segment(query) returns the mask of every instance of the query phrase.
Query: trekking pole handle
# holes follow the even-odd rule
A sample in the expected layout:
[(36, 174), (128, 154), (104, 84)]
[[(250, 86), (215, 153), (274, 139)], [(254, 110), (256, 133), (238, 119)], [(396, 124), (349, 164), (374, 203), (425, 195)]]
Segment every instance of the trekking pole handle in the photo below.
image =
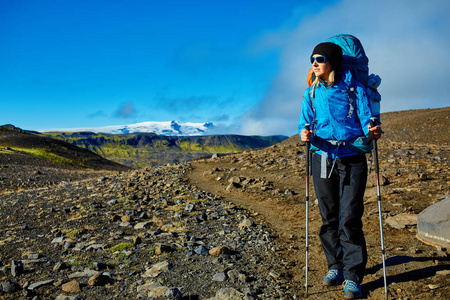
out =
[[(374, 147), (374, 151), (375, 169), (375, 173), (378, 174), (379, 172), (378, 155), (377, 139), (373, 139)], [(377, 119), (373, 117), (370, 120), (370, 126), (375, 128)]]
[[(309, 141), (306, 141), (306, 148), (308, 153), (309, 153), (310, 143)], [(310, 124), (308, 123), (305, 124), (305, 128), (309, 133), (310, 129)]]
[[(378, 120), (374, 117), (371, 117), (370, 120), (370, 127), (372, 128), (376, 126), (376, 121)], [(374, 139), (373, 138), (373, 133), (370, 133), (367, 140), (367, 144), (370, 145)], [(375, 141), (376, 143), (376, 140)]]
[[(311, 175), (310, 161), (311, 157), (310, 148), (310, 141), (306, 141), (306, 161), (307, 175)], [(305, 125), (305, 130), (310, 131), (310, 125), (311, 124), (307, 123)]]

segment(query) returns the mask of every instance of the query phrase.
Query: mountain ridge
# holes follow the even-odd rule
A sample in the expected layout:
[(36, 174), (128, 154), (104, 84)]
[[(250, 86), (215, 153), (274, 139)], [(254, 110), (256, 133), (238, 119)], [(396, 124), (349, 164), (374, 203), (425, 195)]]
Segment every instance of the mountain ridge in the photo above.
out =
[(96, 127), (75, 128), (57, 129), (42, 129), (37, 131), (42, 133), (53, 132), (89, 132), (111, 134), (120, 134), (143, 133), (154, 133), (159, 135), (172, 136), (196, 136), (208, 134), (218, 134), (214, 130), (218, 128), (214, 123), (210, 122), (200, 123), (189, 122), (181, 123), (175, 120), (170, 121), (149, 121), (123, 125), (116, 125)]

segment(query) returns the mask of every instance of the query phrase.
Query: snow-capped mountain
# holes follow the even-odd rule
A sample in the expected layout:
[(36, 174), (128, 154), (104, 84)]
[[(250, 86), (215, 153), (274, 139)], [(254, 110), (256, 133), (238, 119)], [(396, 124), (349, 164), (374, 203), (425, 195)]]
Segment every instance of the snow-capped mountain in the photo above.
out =
[(176, 121), (158, 122), (149, 121), (134, 124), (124, 125), (118, 125), (89, 128), (79, 128), (57, 129), (51, 129), (37, 130), (40, 132), (80, 132), (87, 131), (97, 133), (123, 134), (130, 133), (155, 133), (159, 135), (172, 136), (196, 136), (212, 134), (212, 130), (216, 127), (212, 122), (200, 123), (192, 123), (188, 122), (184, 123), (180, 123)]

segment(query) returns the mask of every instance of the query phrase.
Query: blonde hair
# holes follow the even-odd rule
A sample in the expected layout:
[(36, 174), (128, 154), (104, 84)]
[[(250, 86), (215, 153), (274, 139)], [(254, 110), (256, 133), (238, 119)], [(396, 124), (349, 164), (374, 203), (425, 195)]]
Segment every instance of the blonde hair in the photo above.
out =
[[(327, 82), (328, 86), (332, 86), (334, 84), (335, 78), (335, 73), (334, 68), (329, 74)], [(316, 85), (314, 86), (318, 87), (320, 82), (320, 77), (316, 77), (312, 85)]]

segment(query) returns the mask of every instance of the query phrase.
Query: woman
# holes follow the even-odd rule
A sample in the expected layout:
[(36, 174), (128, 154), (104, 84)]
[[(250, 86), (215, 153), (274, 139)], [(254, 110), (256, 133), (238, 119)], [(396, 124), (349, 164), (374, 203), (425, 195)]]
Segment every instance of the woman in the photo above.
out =
[[(328, 271), (323, 280), (324, 285), (337, 285), (344, 281), (344, 294), (346, 298), (356, 298), (362, 295), (360, 283), (362, 282), (367, 261), (367, 249), (362, 229), (363, 197), (367, 180), (367, 164), (364, 152), (367, 151), (367, 145), (361, 145), (361, 141), (367, 141), (368, 137), (376, 139), (380, 138), (382, 130), (379, 126), (370, 128), (371, 108), (363, 86), (354, 80), (350, 71), (336, 72), (342, 61), (342, 49), (336, 44), (328, 42), (316, 46), (311, 56), (312, 69), (316, 78), (311, 87), (306, 90), (303, 100), (299, 131), (302, 141), (311, 141), (313, 181), (323, 223), (319, 235), (328, 265)], [(311, 131), (305, 130), (305, 124), (311, 124)]]

